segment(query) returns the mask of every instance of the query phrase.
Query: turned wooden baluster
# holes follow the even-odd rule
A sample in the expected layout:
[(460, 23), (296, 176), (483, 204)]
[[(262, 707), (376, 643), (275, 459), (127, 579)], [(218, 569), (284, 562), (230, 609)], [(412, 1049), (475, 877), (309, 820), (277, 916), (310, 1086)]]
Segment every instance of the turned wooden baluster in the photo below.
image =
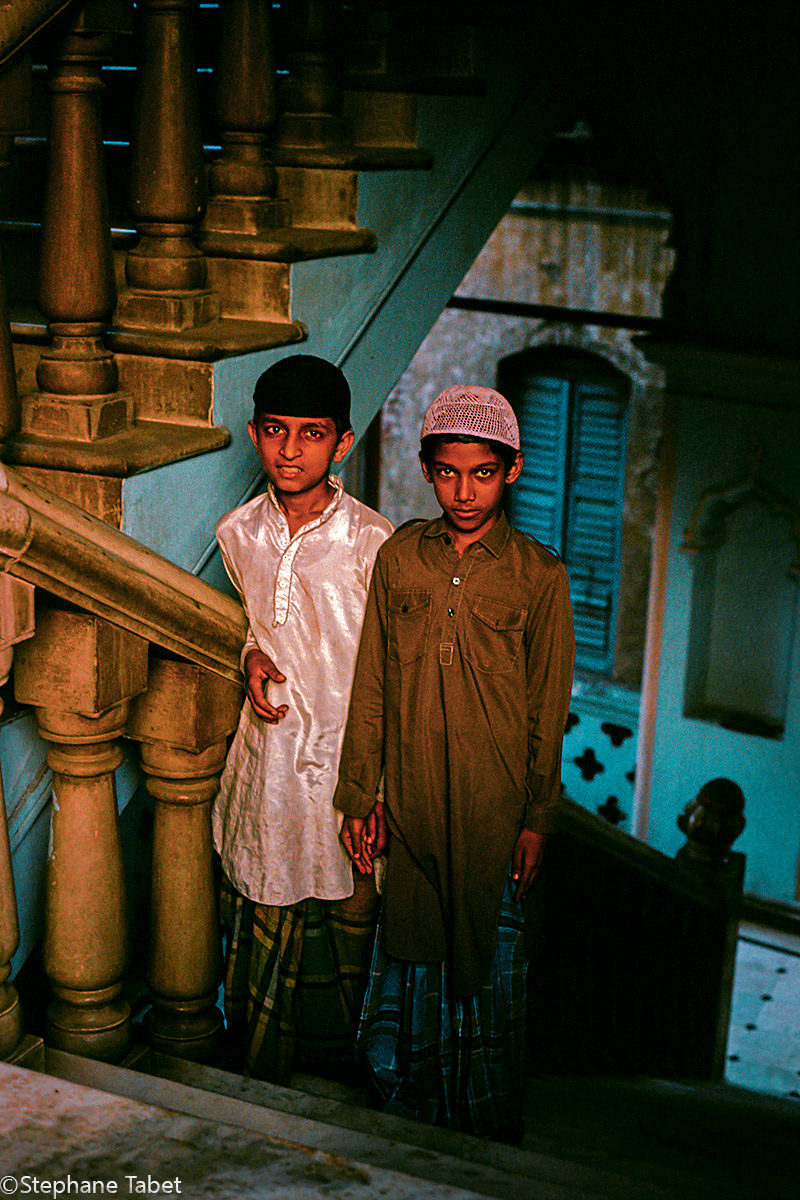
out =
[[(31, 65), (30, 58), (24, 58), (17, 65), (6, 72), (0, 81), (0, 169), (8, 164), (13, 150), (14, 135), (27, 127), (29, 104)], [(18, 430), (20, 421), (20, 409), (17, 388), (2, 262), (0, 260), (0, 451), (4, 441)]]
[(46, 878), (44, 965), (55, 995), (48, 1009), (46, 1040), (54, 1047), (108, 1061), (119, 1060), (130, 1044), (130, 1008), (121, 991), (127, 955), (126, 901), (114, 774), (123, 757), (118, 739), (124, 734), (130, 699), (147, 686), (147, 641), (87, 614), (45, 608), (37, 614), (37, 637), (19, 648), (15, 670), (15, 695), (21, 703), (34, 705), (42, 736), (52, 744), (46, 759), (54, 774), (50, 843)]
[(117, 6), (91, 2), (82, 7), (69, 33), (54, 44), (49, 72), (50, 110), (49, 154), (42, 226), (39, 303), (47, 319), (52, 343), (41, 355), (36, 373), (39, 391), (23, 399), (22, 431), (38, 436), (91, 441), (118, 432), (129, 424), (132, 413), (132, 397), (119, 391), (116, 361), (102, 341), (116, 300), (101, 127), (101, 67), (108, 59), (119, 31), (110, 27)]
[(329, 156), (332, 165), (353, 147), (349, 124), (342, 117), (342, 92), (337, 82), (333, 62), (333, 47), (341, 14), (337, 0), (294, 0), (286, 14), (290, 79), (279, 92), (280, 111), (275, 156), (276, 163), (323, 165)]
[(140, 41), (142, 48), (132, 145), (131, 208), (141, 238), (126, 257), (125, 272), (130, 289), (120, 297), (116, 325), (174, 331), (206, 323), (219, 315), (219, 300), (206, 286), (207, 272), (203, 255), (193, 241), (193, 229), (204, 211), (205, 190), (194, 43), (194, 21), (198, 0), (144, 0), (140, 5)]
[(265, 229), (287, 225), (290, 219), (289, 204), (284, 200), (275, 199), (276, 175), (267, 151), (268, 137), (276, 118), (276, 89), (270, 7), (268, 0), (224, 0), (220, 9), (221, 26), (218, 65), (215, 75), (215, 116), (221, 133), (222, 155), (212, 165), (209, 172), (210, 195), (198, 238), (204, 249), (231, 250), (232, 235), (240, 235), (244, 250), (247, 240)]
[(211, 1060), (219, 1048), (223, 1020), (215, 1002), (221, 977), (221, 951), (213, 868), (210, 813), (226, 754), (227, 736), (237, 725), (241, 700), (240, 686), (188, 662), (153, 658), (148, 690), (133, 703), (128, 734), (140, 741), (147, 788), (156, 801), (153, 846), (151, 936), (147, 977), (154, 1005), (145, 1028), (151, 1044), (171, 1054), (198, 1061)]
[[(10, 982), (11, 961), (19, 943), (19, 926), (2, 780), (0, 775), (0, 1058), (7, 1058), (19, 1043), (23, 1032), (21, 1011), (16, 987)], [(3, 573), (0, 577), (0, 688), (7, 683), (11, 671), (14, 644), (33, 635), (33, 587)], [(3, 710), (3, 702), (0, 697), (0, 715)]]
[(2, 458), (2, 443), (16, 432), (19, 426), (19, 402), (16, 383), (11, 336), (2, 263), (0, 256), (0, 458)]

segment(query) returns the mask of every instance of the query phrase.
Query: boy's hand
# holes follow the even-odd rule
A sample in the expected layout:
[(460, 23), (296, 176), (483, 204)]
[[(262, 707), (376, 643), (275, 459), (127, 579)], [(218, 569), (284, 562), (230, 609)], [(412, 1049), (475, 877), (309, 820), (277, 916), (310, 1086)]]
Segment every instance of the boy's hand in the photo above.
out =
[(383, 802), (376, 802), (374, 808), (365, 819), (345, 816), (340, 834), (340, 838), (348, 854), (361, 874), (373, 874), (373, 863), (375, 858), (385, 853), (389, 843), (389, 829), (386, 821)]
[(288, 705), (272, 706), (267, 699), (267, 687), (269, 680), (280, 683), (285, 681), (285, 677), (267, 655), (255, 648), (250, 650), (246, 656), (244, 665), (245, 685), (247, 696), (255, 712), (268, 723), (275, 724), (282, 720), (288, 710)]
[(365, 819), (345, 815), (340, 833), (340, 839), (353, 863), (361, 874), (372, 874), (372, 860), (366, 844), (365, 829), (369, 818)]
[(530, 830), (523, 830), (519, 836), (515, 845), (512, 858), (512, 878), (517, 884), (514, 898), (516, 902), (520, 902), (525, 896), (529, 890), (539, 866), (542, 852), (547, 836)]
[(385, 815), (385, 810), (383, 801), (377, 801), (372, 811), (366, 819), (364, 833), (362, 837), (362, 844), (365, 843), (365, 850), (369, 855), (371, 861), (387, 852), (389, 840), (389, 830)]

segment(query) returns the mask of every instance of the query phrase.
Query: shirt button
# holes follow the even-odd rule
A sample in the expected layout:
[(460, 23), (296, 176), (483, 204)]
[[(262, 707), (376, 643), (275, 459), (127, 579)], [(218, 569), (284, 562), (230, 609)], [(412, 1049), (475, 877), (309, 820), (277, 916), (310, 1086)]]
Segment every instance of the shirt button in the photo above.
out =
[(448, 616), (451, 617), (451, 618), (455, 616), (455, 610), (451, 607), (450, 606), (447, 610)]
[(452, 581), (453, 585), (458, 585), (461, 583), (461, 579), (458, 577), (453, 577)]

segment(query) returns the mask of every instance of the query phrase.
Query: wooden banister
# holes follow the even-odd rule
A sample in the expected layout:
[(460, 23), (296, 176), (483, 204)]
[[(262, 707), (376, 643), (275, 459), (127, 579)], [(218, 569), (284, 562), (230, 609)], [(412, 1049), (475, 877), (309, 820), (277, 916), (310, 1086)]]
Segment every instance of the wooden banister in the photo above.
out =
[[(125, 891), (115, 785), (123, 735), (140, 741), (147, 786), (156, 801), (151, 938), (148, 972), (155, 1004), (147, 1035), (161, 1047), (190, 1058), (208, 1059), (218, 1042), (222, 1018), (214, 1005), (220, 970), (209, 812), (225, 757), (227, 737), (236, 726), (241, 702), (239, 656), (247, 622), (238, 603), (93, 517), (0, 467), (0, 573), (0, 582), (22, 589), (30, 583), (85, 610), (80, 612), (37, 604), (37, 633), (17, 655), (14, 698), (35, 708), (41, 734), (50, 744), (47, 761), (54, 773), (51, 847), (47, 867), (44, 964), (54, 992), (47, 1016), (47, 1043), (95, 1058), (117, 1060), (126, 1052), (131, 1036), (130, 1010), (121, 980), (128, 958)], [(5, 979), (17, 941), (13, 883), (0, 837), (0, 1054), (14, 1047), (21, 1029), (16, 993)], [(148, 641), (190, 661), (148, 655)]]
[(581, 805), (569, 800), (563, 800), (559, 818), (559, 835), (574, 843), (593, 847), (601, 853), (606, 861), (627, 869), (656, 886), (663, 886), (705, 907), (716, 908), (719, 903), (718, 893), (709, 880), (701, 876), (682, 861), (678, 862), (608, 823)]
[[(633, 1074), (653, 1077), (718, 1079), (722, 1077), (745, 856), (729, 849), (745, 822), (730, 822), (714, 853), (704, 858), (681, 850), (676, 861), (611, 826), (575, 803), (564, 801), (557, 830), (548, 841), (544, 868), (529, 902), (531, 1059), (535, 1070), (560, 1073)], [(705, 802), (702, 794), (686, 808), (692, 812)]]
[(123, 534), (45, 490), (24, 482), (10, 467), (0, 467), (0, 569), (41, 588), (228, 679), (239, 681), (239, 657), (246, 630), (246, 618), (237, 602)]

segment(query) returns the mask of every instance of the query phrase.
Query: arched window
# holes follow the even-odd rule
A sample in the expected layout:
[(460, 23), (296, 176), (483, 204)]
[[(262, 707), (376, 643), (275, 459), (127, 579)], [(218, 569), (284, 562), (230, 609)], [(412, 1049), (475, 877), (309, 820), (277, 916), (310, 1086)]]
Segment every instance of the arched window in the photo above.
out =
[(628, 378), (609, 364), (585, 352), (569, 350), (535, 350), (511, 356), (498, 364), (498, 385), (517, 411), (525, 463), (523, 474), (509, 492), (509, 515), (513, 524), (536, 539), (559, 550), (569, 574), (576, 633), (576, 659), (579, 666), (598, 672), (610, 672), (613, 665), (630, 386)]

